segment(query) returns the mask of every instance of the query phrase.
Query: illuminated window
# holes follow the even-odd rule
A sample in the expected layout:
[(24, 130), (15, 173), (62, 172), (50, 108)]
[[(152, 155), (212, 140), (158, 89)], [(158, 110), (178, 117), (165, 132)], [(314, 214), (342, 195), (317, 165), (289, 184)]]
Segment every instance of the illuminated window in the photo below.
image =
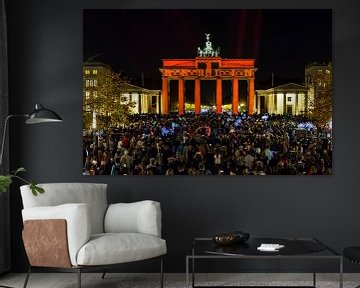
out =
[(320, 80), (318, 83), (319, 88), (320, 87), (322, 86), (322, 82)]
[(86, 87), (89, 87), (90, 85), (90, 81), (88, 80), (86, 80)]
[(330, 74), (330, 70), (326, 70), (326, 74)]
[(94, 80), (92, 78), (89, 83), (90, 87), (93, 87), (94, 85)]
[(89, 112), (90, 112), (90, 105), (86, 105), (86, 111)]
[(90, 74), (90, 70), (86, 69), (85, 72), (86, 75), (89, 75)]
[(93, 91), (93, 97), (96, 98), (97, 96), (97, 91)]
[(93, 74), (97, 74), (97, 69), (94, 69), (93, 72)]
[(317, 73), (320, 74), (318, 75), (323, 74), (323, 70), (317, 70)]
[(97, 80), (94, 80), (94, 85), (96, 88), (97, 84)]
[(88, 100), (90, 96), (90, 91), (85, 91), (85, 99)]

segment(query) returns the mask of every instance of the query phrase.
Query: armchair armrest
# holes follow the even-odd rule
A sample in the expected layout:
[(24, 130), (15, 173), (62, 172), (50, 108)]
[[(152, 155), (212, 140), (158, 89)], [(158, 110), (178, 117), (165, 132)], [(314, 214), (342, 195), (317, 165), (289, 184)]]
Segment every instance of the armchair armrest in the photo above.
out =
[(119, 233), (121, 232), (150, 234), (161, 238), (161, 210), (160, 203), (150, 200), (140, 201), (141, 202), (110, 204), (105, 216), (104, 228), (106, 233)]
[[(91, 226), (89, 209), (88, 205), (81, 203), (72, 203), (70, 204), (66, 204), (55, 206), (47, 206), (28, 208), (22, 210), (23, 221), (32, 220), (59, 219), (64, 219), (66, 222), (66, 228), (68, 247), (71, 264), (77, 266), (76, 257), (79, 250), (89, 239), (91, 234)], [(34, 235), (35, 239), (32, 241), (39, 241), (40, 235)], [(44, 244), (49, 245), (49, 242)]]
[[(31, 266), (52, 267), (59, 267), (68, 268), (72, 267), (69, 255), (67, 235), (66, 219), (43, 219), (41, 220), (28, 220), (24, 221), (24, 226), (22, 236), (26, 252)], [(40, 235), (42, 241), (36, 241)]]

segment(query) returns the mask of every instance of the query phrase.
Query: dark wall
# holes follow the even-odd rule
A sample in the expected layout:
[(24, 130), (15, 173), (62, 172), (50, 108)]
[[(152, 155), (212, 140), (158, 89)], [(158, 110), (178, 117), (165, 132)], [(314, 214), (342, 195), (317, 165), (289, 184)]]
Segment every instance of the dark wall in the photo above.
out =
[[(358, 143), (360, 139), (358, 82), (359, 74), (360, 4), (359, 0), (349, 1), (266, 1), (195, 1), (182, 1), (130, 1), (108, 0), (104, 1), (66, 0), (58, 1), (36, 0), (28, 1), (8, 0), (9, 60), (11, 112), (17, 114), (30, 112), (35, 103), (41, 103), (58, 112), (65, 121), (58, 125), (38, 125), (25, 127), (22, 121), (14, 120), (11, 126), (11, 164), (13, 169), (21, 165), (28, 169), (26, 177), (34, 179), (38, 182), (104, 182), (109, 184), (109, 202), (153, 199), (161, 202), (163, 214), (163, 237), (167, 240), (168, 248), (165, 270), (169, 272), (180, 272), (185, 270), (185, 257), (193, 237), (211, 235), (218, 232), (240, 229), (250, 232), (252, 236), (297, 237), (317, 237), (338, 250), (350, 245), (360, 245), (360, 224), (359, 161), (360, 156)], [(334, 175), (317, 177), (276, 176), (260, 177), (106, 177), (99, 176), (90, 178), (81, 175), (82, 147), (82, 8), (141, 8), (333, 8), (334, 120)], [(15, 183), (12, 187), (12, 271), (24, 271), (27, 263), (21, 240), (21, 200)], [(142, 268), (147, 271), (154, 270), (148, 266), (132, 266), (135, 271)], [(294, 19), (294, 21), (306, 21), (306, 19)]]

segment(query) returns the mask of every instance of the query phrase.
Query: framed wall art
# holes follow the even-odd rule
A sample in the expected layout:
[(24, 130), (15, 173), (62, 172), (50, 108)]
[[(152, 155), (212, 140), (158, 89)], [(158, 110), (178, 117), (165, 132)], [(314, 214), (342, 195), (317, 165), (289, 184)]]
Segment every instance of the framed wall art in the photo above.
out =
[(303, 10), (287, 9), (255, 10), (234, 9), (230, 10), (184, 9), (174, 10), (86, 9), (83, 13), (83, 175), (305, 175), (332, 175), (332, 9)]

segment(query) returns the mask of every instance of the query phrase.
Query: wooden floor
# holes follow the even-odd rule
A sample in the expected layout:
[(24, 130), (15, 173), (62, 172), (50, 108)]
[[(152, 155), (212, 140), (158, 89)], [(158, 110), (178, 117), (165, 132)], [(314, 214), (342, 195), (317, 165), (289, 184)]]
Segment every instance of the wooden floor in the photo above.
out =
[[(92, 288), (99, 287), (103, 288), (154, 287), (158, 287), (159, 279), (159, 274), (148, 273), (144, 274), (136, 273), (108, 273), (105, 279), (101, 279), (101, 273), (82, 273), (82, 288)], [(237, 274), (223, 273), (221, 274), (215, 273), (209, 274), (197, 274), (197, 283), (205, 282), (209, 283), (213, 281), (222, 281), (225, 283), (230, 279), (233, 281), (251, 281), (252, 285), (265, 285), (271, 281), (288, 283), (290, 281), (294, 281), (295, 285), (304, 281), (311, 284), (312, 282), (312, 274), (304, 273), (295, 274), (291, 273), (245, 273)], [(31, 273), (27, 288), (77, 288), (76, 273)], [(9, 273), (0, 276), (0, 287), (7, 287), (22, 288), (24, 283), (25, 273)], [(185, 287), (186, 279), (185, 274), (177, 273), (179, 274), (165, 274), (164, 283), (165, 288), (178, 288)], [(328, 286), (323, 282), (332, 281), (334, 284), (329, 288), (338, 287), (338, 274), (334, 273), (319, 273), (317, 276), (317, 282), (321, 284), (320, 287)], [(344, 288), (353, 287), (360, 284), (360, 273), (344, 273)]]

